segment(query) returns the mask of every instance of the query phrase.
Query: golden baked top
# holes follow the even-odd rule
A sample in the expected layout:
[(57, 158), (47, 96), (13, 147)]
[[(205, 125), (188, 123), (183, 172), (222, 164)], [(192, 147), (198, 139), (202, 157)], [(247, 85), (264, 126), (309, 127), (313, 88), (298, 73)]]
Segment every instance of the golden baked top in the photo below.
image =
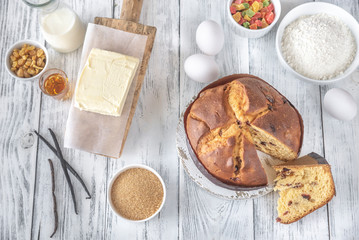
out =
[(267, 184), (266, 174), (259, 160), (255, 150), (257, 149), (283, 160), (291, 160), (297, 158), (302, 142), (303, 129), (300, 115), (287, 99), (271, 86), (259, 78), (249, 75), (232, 75), (217, 81), (201, 91), (198, 97), (188, 108), (185, 115), (185, 125), (188, 138), (191, 145), (199, 160), (212, 175), (222, 181), (231, 184), (245, 186), (258, 186)]

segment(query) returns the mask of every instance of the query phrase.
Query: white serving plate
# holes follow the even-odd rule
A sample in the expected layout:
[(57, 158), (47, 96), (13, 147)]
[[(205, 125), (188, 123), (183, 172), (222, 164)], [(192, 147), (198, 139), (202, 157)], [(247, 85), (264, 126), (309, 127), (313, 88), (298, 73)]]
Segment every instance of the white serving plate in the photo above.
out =
[[(283, 19), (280, 24), (277, 31), (276, 38), (276, 49), (279, 60), (286, 70), (292, 73), (297, 77), (302, 80), (308, 82), (322, 85), (337, 82), (346, 78), (351, 74), (358, 68), (359, 64), (359, 24), (353, 16), (343, 9), (335, 5), (327, 3), (321, 2), (310, 2), (298, 6), (289, 11)], [(352, 32), (356, 41), (357, 46), (357, 50), (355, 58), (350, 66), (343, 74), (336, 77), (332, 79), (326, 80), (318, 80), (309, 78), (302, 75), (297, 72), (292, 68), (288, 65), (283, 56), (281, 50), (281, 40), (286, 26), (302, 16), (309, 15), (319, 14), (320, 13), (327, 13), (327, 14), (339, 17), (349, 28)]]
[[(178, 155), (181, 160), (182, 165), (189, 177), (199, 186), (208, 192), (218, 197), (226, 199), (237, 200), (254, 198), (263, 196), (273, 191), (274, 186), (275, 172), (271, 166), (274, 165), (282, 164), (283, 162), (261, 152), (257, 151), (258, 155), (267, 174), (268, 180), (268, 185), (259, 187), (241, 187), (228, 185), (218, 180), (208, 173), (206, 169), (202, 165), (197, 158), (190, 145), (186, 134), (183, 120), (185, 111), (181, 114), (177, 130), (176, 138)], [(196, 96), (192, 99), (195, 100)], [(187, 108), (190, 104), (185, 107)]]

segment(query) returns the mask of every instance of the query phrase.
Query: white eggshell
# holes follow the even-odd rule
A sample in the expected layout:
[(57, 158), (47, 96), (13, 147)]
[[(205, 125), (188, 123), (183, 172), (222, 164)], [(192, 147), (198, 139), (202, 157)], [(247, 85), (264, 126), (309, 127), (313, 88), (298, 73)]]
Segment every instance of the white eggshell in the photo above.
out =
[(201, 50), (204, 53), (208, 55), (213, 55), (212, 56), (217, 54), (222, 50), (224, 43), (224, 35), (222, 27), (216, 22), (212, 20), (206, 20), (201, 23), (198, 27), (196, 33), (196, 42), (198, 46)]
[(201, 54), (195, 54), (193, 55), (192, 55), (186, 59), (184, 65), (184, 69), (187, 75), (192, 79), (199, 82), (206, 83), (211, 82), (218, 78), (219, 72), (219, 68), (213, 57)]
[(350, 93), (342, 89), (338, 88), (335, 88), (331, 89), (325, 94), (324, 99), (324, 109), (332, 116), (340, 120), (351, 120), (356, 116), (357, 112), (357, 105), (354, 98), (353, 97)]

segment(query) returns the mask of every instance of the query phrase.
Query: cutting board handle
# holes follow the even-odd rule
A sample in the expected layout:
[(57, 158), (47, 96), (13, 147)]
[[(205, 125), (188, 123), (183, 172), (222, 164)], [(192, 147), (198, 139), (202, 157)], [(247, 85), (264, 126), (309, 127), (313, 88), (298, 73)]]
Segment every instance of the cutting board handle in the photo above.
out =
[(123, 2), (121, 10), (120, 19), (136, 22), (136, 24), (139, 20), (141, 13), (143, 0), (123, 0)]

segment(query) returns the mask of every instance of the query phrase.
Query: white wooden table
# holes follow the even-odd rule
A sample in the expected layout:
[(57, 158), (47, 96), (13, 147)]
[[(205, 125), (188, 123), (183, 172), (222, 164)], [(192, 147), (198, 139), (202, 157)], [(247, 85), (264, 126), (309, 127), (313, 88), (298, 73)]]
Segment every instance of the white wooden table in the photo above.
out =
[[(57, 196), (60, 225), (54, 239), (263, 239), (358, 239), (359, 231), (359, 146), (359, 116), (350, 122), (339, 122), (322, 111), (322, 100), (326, 91), (336, 85), (321, 87), (305, 83), (296, 79), (281, 66), (276, 56), (274, 45), (276, 28), (263, 38), (254, 40), (240, 38), (232, 30), (226, 17), (226, 0), (199, 1), (187, 0), (145, 0), (140, 23), (157, 26), (157, 35), (149, 66), (137, 108), (122, 157), (117, 160), (69, 149), (64, 150), (64, 155), (83, 178), (90, 189), (93, 199), (85, 200), (86, 195), (78, 183), (74, 183), (79, 210), (79, 215), (74, 214), (70, 192), (58, 161), (45, 145), (36, 139), (31, 148), (24, 148), (22, 144), (25, 135), (35, 128), (49, 138), (47, 128), (53, 128), (62, 143), (70, 102), (59, 102), (41, 94), (37, 82), (15, 81), (4, 69), (4, 58), (7, 48), (16, 41), (29, 38), (45, 43), (40, 31), (36, 11), (24, 5), (20, 0), (10, 1), (1, 1), (0, 12), (0, 43), (1, 47), (0, 102), (0, 239), (48, 239), (53, 229), (53, 221), (50, 171), (47, 159), (53, 158), (56, 171)], [(237, 73), (250, 73), (263, 78), (284, 94), (299, 109), (304, 121), (305, 135), (302, 153), (316, 152), (325, 156), (332, 166), (337, 194), (330, 203), (296, 223), (284, 225), (275, 222), (277, 194), (273, 193), (258, 199), (238, 201), (229, 201), (216, 198), (200, 188), (186, 175), (177, 157), (175, 140), (176, 128), (179, 116), (190, 99), (204, 86), (189, 79), (183, 71), (183, 62), (189, 55), (200, 52), (195, 42), (195, 30), (199, 23), (206, 19), (213, 19), (222, 24), (225, 34), (225, 48), (216, 58), (221, 68), (221, 76)], [(106, 200), (107, 186), (111, 177), (120, 167), (132, 163), (144, 163), (158, 170), (166, 182), (168, 195), (164, 208), (156, 218), (148, 222), (138, 224), (125, 222), (112, 213)], [(92, 22), (95, 16), (119, 18), (121, 0), (65, 0), (85, 22)], [(78, 70), (81, 50), (68, 54), (58, 54), (47, 45), (50, 55), (50, 67), (62, 68), (74, 81)], [(343, 7), (359, 21), (359, 4), (357, 0), (329, 1)], [(359, 79), (349, 78), (338, 86), (350, 91), (358, 101), (359, 97)], [(282, 17), (289, 9), (306, 1), (282, 0)]]

